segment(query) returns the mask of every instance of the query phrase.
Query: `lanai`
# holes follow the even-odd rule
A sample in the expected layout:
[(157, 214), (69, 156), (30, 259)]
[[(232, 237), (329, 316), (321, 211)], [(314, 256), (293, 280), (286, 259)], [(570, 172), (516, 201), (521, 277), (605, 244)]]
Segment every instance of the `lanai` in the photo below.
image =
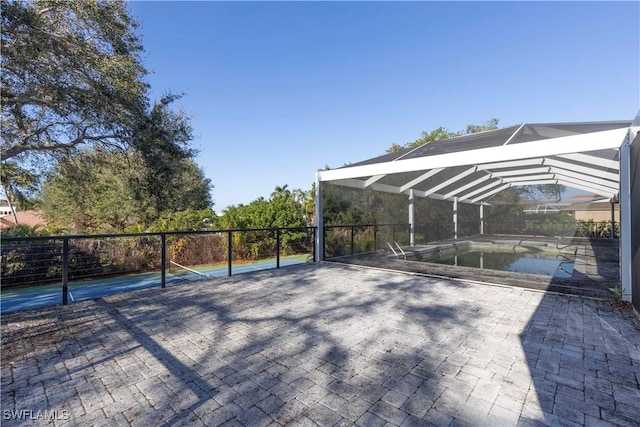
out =
[[(323, 184), (330, 183), (335, 185), (405, 195), (407, 199), (407, 216), (409, 224), (414, 225), (414, 199), (421, 197), (451, 201), (455, 213), (459, 204), (478, 204), (482, 224), (483, 207), (490, 197), (509, 187), (542, 184), (560, 184), (589, 192), (620, 203), (621, 221), (620, 256), (622, 300), (632, 301), (640, 311), (640, 218), (640, 197), (640, 136), (640, 114), (634, 121), (628, 120), (599, 122), (522, 124), (505, 128), (436, 141), (415, 148), (381, 156), (337, 169), (318, 172), (316, 182), (316, 205), (319, 231), (317, 235), (318, 254), (323, 254)], [(410, 241), (413, 245), (413, 230), (411, 226)]]

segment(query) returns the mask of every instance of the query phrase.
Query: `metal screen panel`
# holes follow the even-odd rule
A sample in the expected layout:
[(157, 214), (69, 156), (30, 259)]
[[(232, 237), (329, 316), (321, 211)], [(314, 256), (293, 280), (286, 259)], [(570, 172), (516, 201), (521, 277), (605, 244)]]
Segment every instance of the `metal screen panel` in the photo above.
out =
[(640, 313), (640, 136), (637, 136), (631, 146), (630, 154), (631, 188), (630, 195), (631, 193), (631, 230), (628, 231), (631, 233), (631, 247), (632, 245), (631, 255), (632, 303)]

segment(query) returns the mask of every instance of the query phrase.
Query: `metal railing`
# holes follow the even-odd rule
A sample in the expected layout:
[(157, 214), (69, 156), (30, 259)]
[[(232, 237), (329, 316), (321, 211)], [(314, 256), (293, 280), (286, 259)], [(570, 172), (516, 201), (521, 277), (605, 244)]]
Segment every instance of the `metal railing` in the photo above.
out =
[[(36, 285), (55, 289), (57, 303), (68, 304), (71, 296), (70, 283), (78, 299), (94, 298), (87, 287), (106, 289), (134, 289), (136, 281), (146, 281), (145, 287), (159, 286), (163, 288), (192, 273), (197, 277), (211, 277), (211, 269), (215, 270), (215, 276), (231, 275), (251, 270), (255, 264), (260, 264), (254, 269), (280, 268), (284, 259), (286, 264), (319, 260), (315, 245), (317, 229), (313, 227), (242, 229), (144, 233), (26, 237), (4, 237), (0, 249), (0, 278), (2, 285), (2, 310), (4, 310), (6, 291), (27, 295)], [(399, 247), (410, 245), (411, 226), (407, 223), (390, 224), (329, 225), (324, 227), (322, 259), (328, 259), (387, 250), (387, 242), (396, 242)], [(620, 231), (617, 223), (567, 220), (552, 222), (553, 228), (544, 222), (485, 219), (485, 234), (540, 234), (567, 235), (592, 238), (617, 237)], [(451, 238), (452, 224), (445, 223), (438, 226), (415, 225), (415, 243)], [(467, 220), (469, 231), (474, 234), (479, 225)], [(459, 223), (460, 236), (466, 235)]]
[(239, 272), (248, 271), (247, 264), (255, 263), (280, 268), (285, 255), (287, 263), (313, 261), (317, 260), (315, 248), (316, 227), (293, 227), (289, 228), (243, 229), (170, 232), (86, 235), (22, 237), (10, 237), (2, 238), (0, 265), (0, 275), (3, 291), (40, 285), (61, 286), (62, 304), (69, 304), (69, 282), (86, 284), (103, 283), (134, 274), (154, 273), (155, 283), (163, 288), (167, 286), (167, 275), (174, 266), (169, 262), (190, 268), (212, 268), (232, 276), (236, 267)]
[(323, 239), (324, 243), (323, 252), (323, 259), (327, 259), (345, 256), (351, 256), (364, 253), (375, 252), (379, 249), (387, 249), (386, 241), (397, 241), (401, 245), (409, 245), (410, 224), (403, 224), (374, 224), (352, 225), (337, 225), (325, 226)]

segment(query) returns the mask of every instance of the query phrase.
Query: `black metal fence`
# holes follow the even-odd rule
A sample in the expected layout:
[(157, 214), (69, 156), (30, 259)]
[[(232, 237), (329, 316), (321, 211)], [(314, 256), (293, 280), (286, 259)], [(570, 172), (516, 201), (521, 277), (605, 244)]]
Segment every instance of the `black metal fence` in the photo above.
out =
[(316, 261), (315, 244), (316, 227), (301, 227), (295, 228), (244, 229), (177, 232), (27, 237), (10, 237), (2, 239), (0, 263), (0, 276), (3, 290), (51, 284), (61, 284), (62, 304), (68, 304), (69, 282), (94, 282), (100, 279), (111, 279), (133, 274), (148, 273), (159, 273), (160, 286), (165, 287), (167, 283), (167, 274), (207, 276), (202, 270), (211, 269), (221, 270), (226, 268), (227, 275), (232, 275), (235, 269), (245, 272), (247, 264), (261, 262), (271, 267), (279, 268), (283, 260), (290, 262)]
[(410, 233), (410, 224), (366, 224), (364, 225), (336, 225), (324, 227), (324, 259), (327, 259), (370, 252), (375, 252), (381, 249), (388, 249), (387, 241), (395, 246), (394, 242), (401, 246), (405, 246), (409, 245)]
[[(292, 228), (245, 229), (147, 233), (26, 237), (3, 237), (0, 249), (0, 276), (3, 292), (3, 311), (6, 291), (37, 286), (49, 286), (60, 292), (62, 304), (68, 304), (70, 282), (75, 289), (100, 282), (104, 288), (115, 288), (114, 282), (130, 275), (150, 273), (150, 286), (168, 286), (177, 277), (209, 278), (207, 271), (215, 270), (217, 276), (252, 270), (254, 264), (262, 263), (259, 269), (280, 267), (282, 262), (289, 263), (318, 261), (315, 243), (317, 229), (313, 227)], [(410, 242), (410, 224), (396, 224), (333, 225), (324, 227), (322, 259), (329, 259), (408, 246)], [(500, 219), (489, 218), (484, 221), (484, 234), (575, 236), (593, 238), (619, 237), (619, 224), (610, 222), (579, 221), (563, 218), (523, 216), (519, 218)], [(436, 226), (417, 224), (415, 228), (415, 245), (453, 238), (453, 223), (445, 222)], [(458, 224), (458, 238), (479, 234), (479, 220), (474, 218)], [(137, 276), (131, 278), (130, 282), (137, 280)]]

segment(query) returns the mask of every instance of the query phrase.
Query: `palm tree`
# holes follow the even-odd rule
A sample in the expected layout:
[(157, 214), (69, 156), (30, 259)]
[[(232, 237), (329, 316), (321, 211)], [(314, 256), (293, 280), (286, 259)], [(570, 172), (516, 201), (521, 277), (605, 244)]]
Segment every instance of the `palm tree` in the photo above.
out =
[(275, 191), (271, 193), (271, 197), (272, 199), (281, 198), (288, 198), (291, 196), (291, 192), (288, 188), (288, 184), (286, 184), (282, 186), (276, 186), (274, 190)]

